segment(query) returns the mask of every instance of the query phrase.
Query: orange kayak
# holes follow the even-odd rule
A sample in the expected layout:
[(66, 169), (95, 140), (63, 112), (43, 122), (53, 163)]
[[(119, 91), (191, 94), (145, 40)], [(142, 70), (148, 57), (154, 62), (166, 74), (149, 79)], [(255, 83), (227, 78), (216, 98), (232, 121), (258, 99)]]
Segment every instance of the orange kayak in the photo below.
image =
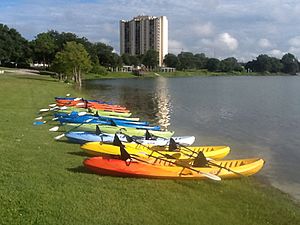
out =
[[(95, 157), (84, 160), (83, 164), (86, 168), (98, 174), (115, 176), (128, 177), (156, 178), (163, 179), (207, 179), (209, 174), (217, 176), (221, 178), (235, 178), (252, 175), (260, 171), (264, 164), (264, 160), (257, 158), (233, 160), (216, 160), (208, 167), (193, 167), (189, 161), (176, 161), (185, 166), (180, 166), (169, 163), (164, 160), (150, 158), (139, 161), (134, 159), (130, 162), (112, 158), (98, 157)], [(175, 162), (175, 161), (169, 160), (171, 162)]]

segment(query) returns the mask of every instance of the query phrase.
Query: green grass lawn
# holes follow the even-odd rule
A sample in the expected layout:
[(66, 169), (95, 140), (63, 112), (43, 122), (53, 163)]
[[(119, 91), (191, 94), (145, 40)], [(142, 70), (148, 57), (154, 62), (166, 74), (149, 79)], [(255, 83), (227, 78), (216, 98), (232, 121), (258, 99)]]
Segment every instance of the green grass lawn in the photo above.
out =
[(61, 83), (44, 76), (32, 76), (0, 75), (0, 95), (2, 108), (0, 112), (0, 149), (1, 153), (0, 162), (0, 224), (113, 224), (186, 224), (255, 225), (264, 224), (293, 225), (300, 224), (300, 207), (286, 195), (277, 190), (259, 182), (253, 177), (234, 180), (224, 180), (220, 182), (206, 181), (188, 181), (137, 179), (121, 178), (102, 176), (90, 173), (82, 166), (82, 162), (86, 157), (77, 145), (54, 141), (53, 137), (58, 133), (51, 133), (47, 130), (55, 123), (37, 126), (33, 126), (33, 120), (37, 115), (38, 110), (53, 102), (53, 96), (62, 96), (69, 92), (75, 96), (81, 95), (70, 85)]

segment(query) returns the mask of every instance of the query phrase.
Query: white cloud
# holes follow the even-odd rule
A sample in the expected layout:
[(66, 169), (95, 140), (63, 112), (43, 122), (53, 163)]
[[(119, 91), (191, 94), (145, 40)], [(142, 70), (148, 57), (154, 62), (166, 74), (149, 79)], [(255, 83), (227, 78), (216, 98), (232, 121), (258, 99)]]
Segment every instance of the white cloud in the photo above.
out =
[(274, 49), (270, 51), (269, 50), (268, 55), (278, 58), (281, 58), (285, 53), (278, 49)]
[(211, 36), (214, 32), (214, 27), (211, 22), (208, 22), (204, 24), (197, 24), (191, 25), (190, 29), (191, 31), (191, 32), (200, 37), (207, 37)]
[(236, 39), (228, 33), (226, 32), (227, 33), (223, 33), (219, 35), (215, 41), (216, 45), (217, 45), (221, 48), (225, 50), (235, 51), (238, 47), (238, 40)]
[(291, 38), (288, 42), (291, 46), (296, 47), (300, 47), (300, 36), (296, 36), (296, 37)]
[(265, 38), (263, 38), (259, 40), (258, 43), (259, 47), (264, 48), (270, 48), (272, 46), (271, 42), (267, 39)]
[(293, 54), (299, 59), (300, 59), (300, 47), (290, 47), (288, 51), (289, 52)]

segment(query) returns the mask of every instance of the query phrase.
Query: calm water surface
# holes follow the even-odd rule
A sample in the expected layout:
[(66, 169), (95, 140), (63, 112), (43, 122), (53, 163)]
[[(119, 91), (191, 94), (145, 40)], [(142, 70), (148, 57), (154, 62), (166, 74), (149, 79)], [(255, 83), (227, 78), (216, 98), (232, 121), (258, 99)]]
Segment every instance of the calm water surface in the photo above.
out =
[(266, 161), (265, 168), (256, 176), (269, 182), (276, 187), (300, 200), (300, 92), (300, 77), (292, 76), (278, 76), (276, 77), (208, 77), (174, 78), (128, 79), (119, 79), (88, 81), (84, 85), (85, 89), (93, 98), (102, 99), (124, 105), (133, 111), (134, 115), (161, 125), (165, 128), (176, 131), (176, 135), (196, 135), (196, 145), (228, 145), (232, 148), (228, 158), (249, 157), (263, 157)]

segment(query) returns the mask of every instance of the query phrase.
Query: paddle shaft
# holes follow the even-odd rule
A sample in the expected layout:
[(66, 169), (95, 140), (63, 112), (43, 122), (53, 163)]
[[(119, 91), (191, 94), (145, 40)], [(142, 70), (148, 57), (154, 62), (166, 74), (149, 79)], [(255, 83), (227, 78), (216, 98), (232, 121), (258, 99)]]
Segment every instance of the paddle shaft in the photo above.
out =
[[(161, 161), (167, 162), (174, 165), (191, 170), (192, 171), (202, 174), (211, 179), (216, 180), (221, 180), (221, 178), (216, 175), (200, 171), (195, 169), (191, 167), (189, 167), (180, 163), (173, 162), (163, 158), (155, 157), (157, 156), (152, 156), (152, 154), (148, 155), (147, 153), (148, 157), (152, 157), (156, 159), (163, 160)], [(166, 158), (169, 156), (167, 155), (162, 153), (156, 150), (151, 149), (147, 146), (140, 143), (135, 140), (134, 138), (130, 137), (133, 141), (147, 148), (151, 151), (155, 152), (165, 157)]]

